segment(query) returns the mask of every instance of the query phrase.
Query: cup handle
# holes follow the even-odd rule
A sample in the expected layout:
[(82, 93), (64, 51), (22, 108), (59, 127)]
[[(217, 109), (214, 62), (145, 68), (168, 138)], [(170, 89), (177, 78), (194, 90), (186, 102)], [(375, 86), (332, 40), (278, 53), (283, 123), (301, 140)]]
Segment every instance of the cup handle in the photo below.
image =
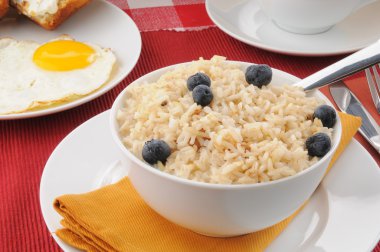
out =
[(378, 0), (363, 0), (359, 2), (357, 6), (356, 6), (352, 12), (355, 12), (361, 8)]
[(127, 169), (125, 165), (123, 165), (121, 160), (116, 160), (111, 163), (111, 164), (107, 166), (106, 170), (101, 174), (99, 178), (96, 182), (95, 184), (95, 188), (100, 188), (117, 182), (121, 179), (127, 176), (128, 176), (129, 169)]

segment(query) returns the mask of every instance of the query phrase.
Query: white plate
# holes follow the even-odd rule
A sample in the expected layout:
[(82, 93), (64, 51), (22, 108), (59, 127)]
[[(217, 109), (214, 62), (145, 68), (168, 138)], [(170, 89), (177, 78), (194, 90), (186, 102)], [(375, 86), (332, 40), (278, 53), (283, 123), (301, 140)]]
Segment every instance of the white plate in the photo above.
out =
[[(286, 229), (270, 246), (267, 251), (338, 251), (352, 252), (370, 251), (377, 243), (380, 233), (380, 171), (376, 163), (363, 147), (355, 140), (353, 140), (314, 194), (307, 206), (300, 212)], [(53, 201), (57, 196), (70, 193), (84, 193), (95, 189), (100, 179), (111, 163), (119, 159), (117, 146), (113, 143), (109, 129), (109, 111), (98, 115), (81, 125), (71, 133), (59, 144), (51, 155), (46, 165), (41, 179), (40, 192), (40, 200), (43, 216), (50, 232), (57, 230), (60, 226), (59, 222), (61, 218), (54, 210), (52, 206)], [(78, 251), (65, 243), (53, 234), (54, 238), (64, 251)]]
[(77, 100), (54, 107), (35, 111), (5, 115), (0, 115), (0, 120), (15, 119), (34, 117), (50, 114), (66, 110), (90, 101), (107, 92), (121, 82), (130, 72), (136, 64), (140, 55), (141, 49), (141, 37), (138, 28), (129, 16), (122, 10), (108, 2), (103, 0), (93, 0), (89, 5), (84, 7), (67, 20), (57, 29), (53, 31), (47, 31), (26, 18), (14, 14), (5, 19), (0, 22), (0, 37), (11, 37), (21, 40), (32, 40), (42, 43), (59, 36), (63, 34), (68, 34), (78, 41), (89, 42), (108, 48), (111, 48), (117, 58), (116, 67), (109, 81), (98, 90)]
[(380, 37), (380, 31), (379, 27), (380, 21), (380, 1), (375, 2), (364, 7), (351, 15), (340, 23), (335, 26), (327, 32), (314, 35), (302, 35), (290, 33), (282, 30), (272, 23), (269, 19), (260, 9), (256, 0), (206, 0), (206, 8), (209, 16), (218, 27), (229, 35), (245, 43), (267, 50), (285, 54), (307, 56), (321, 56), (341, 54), (355, 51), (365, 47), (377, 41)]

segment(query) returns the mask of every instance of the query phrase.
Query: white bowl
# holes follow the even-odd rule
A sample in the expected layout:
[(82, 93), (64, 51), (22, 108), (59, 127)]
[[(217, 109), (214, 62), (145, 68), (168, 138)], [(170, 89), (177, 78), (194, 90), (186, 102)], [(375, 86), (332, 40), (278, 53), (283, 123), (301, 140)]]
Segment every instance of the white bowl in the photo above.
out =
[[(116, 99), (111, 109), (110, 124), (112, 134), (114, 141), (118, 145), (124, 159), (123, 164), (128, 170), (128, 177), (139, 194), (149, 206), (162, 216), (171, 221), (181, 226), (201, 234), (217, 237), (227, 237), (245, 234), (264, 229), (277, 223), (294, 213), (312, 194), (322, 179), (341, 138), (341, 124), (339, 116), (334, 127), (331, 150), (314, 165), (295, 175), (274, 181), (256, 184), (244, 185), (231, 185), (211, 184), (193, 181), (171, 175), (156, 169), (139, 159), (124, 146), (118, 134), (119, 127), (116, 118), (117, 111), (122, 107), (126, 91), (133, 86), (155, 81), (164, 73), (175, 68), (178, 64), (157, 70), (139, 78), (124, 89)], [(271, 83), (275, 85), (290, 84), (300, 79), (279, 70), (273, 69), (273, 78)], [(310, 94), (322, 99), (329, 105), (333, 107), (330, 101), (321, 92), (317, 91)], [(239, 62), (233, 63), (239, 63), (244, 71), (251, 63)]]

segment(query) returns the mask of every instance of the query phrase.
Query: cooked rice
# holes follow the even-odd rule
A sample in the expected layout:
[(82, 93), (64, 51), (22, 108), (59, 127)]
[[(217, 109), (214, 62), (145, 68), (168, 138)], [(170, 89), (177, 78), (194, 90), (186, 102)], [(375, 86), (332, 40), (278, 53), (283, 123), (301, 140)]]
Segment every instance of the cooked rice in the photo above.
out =
[[(314, 97), (307, 97), (302, 89), (290, 85), (278, 86), (271, 84), (260, 89), (246, 82), (243, 70), (236, 64), (226, 62), (224, 57), (215, 56), (210, 60), (201, 59), (185, 66), (181, 66), (162, 75), (157, 82), (131, 86), (126, 94), (123, 108), (118, 111), (117, 119), (120, 126), (120, 135), (125, 146), (141, 160), (144, 143), (152, 138), (166, 141), (173, 150), (165, 165), (159, 162), (156, 167), (164, 172), (188, 179), (210, 183), (227, 184), (249, 184), (275, 180), (296, 174), (317, 162), (318, 158), (310, 158), (305, 147), (305, 142), (308, 137), (318, 132), (325, 132), (331, 137), (331, 130), (324, 127), (319, 119), (311, 120), (314, 109), (324, 102)], [(202, 107), (194, 103), (191, 92), (187, 89), (186, 79), (197, 72), (203, 72), (212, 79), (211, 87), (214, 97), (210, 106)]]

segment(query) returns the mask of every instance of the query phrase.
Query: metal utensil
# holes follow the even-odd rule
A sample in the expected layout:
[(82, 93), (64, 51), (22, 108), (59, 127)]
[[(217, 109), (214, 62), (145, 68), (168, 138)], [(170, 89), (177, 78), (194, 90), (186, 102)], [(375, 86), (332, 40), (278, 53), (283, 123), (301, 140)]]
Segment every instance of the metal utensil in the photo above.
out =
[(380, 127), (369, 113), (360, 102), (357, 98), (346, 86), (342, 81), (340, 81), (330, 86), (330, 92), (335, 102), (340, 109), (340, 110), (353, 115), (358, 116), (362, 118), (362, 124), (359, 131), (374, 148), (380, 153)]
[(355, 53), (350, 55), (343, 59), (313, 74), (305, 78), (299, 82), (294, 85), (303, 87), (305, 91), (309, 91), (341, 80), (346, 77), (363, 70), (367, 68), (376, 64), (380, 63), (380, 40), (375, 43)]
[(380, 99), (379, 95), (380, 89), (380, 76), (377, 69), (376, 65), (372, 67), (373, 75), (372, 75), (370, 67), (365, 70), (367, 80), (370, 90), (370, 91), (373, 101), (378, 113), (380, 114)]

